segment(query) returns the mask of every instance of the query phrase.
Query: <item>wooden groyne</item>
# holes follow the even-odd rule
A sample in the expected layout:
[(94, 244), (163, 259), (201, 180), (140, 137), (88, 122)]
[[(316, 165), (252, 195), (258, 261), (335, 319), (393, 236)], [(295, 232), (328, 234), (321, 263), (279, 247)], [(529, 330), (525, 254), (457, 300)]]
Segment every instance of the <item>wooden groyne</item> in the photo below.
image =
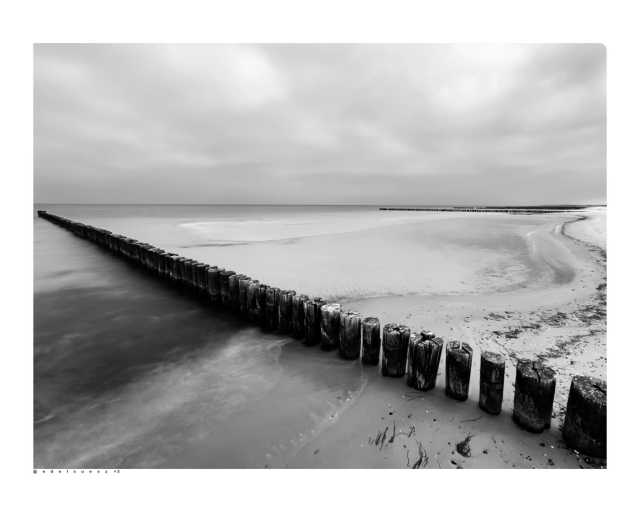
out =
[(440, 212), (458, 212), (481, 213), (505, 213), (517, 215), (548, 214), (546, 213), (580, 213), (582, 209), (570, 208), (547, 209), (543, 208), (526, 208), (520, 207), (506, 208), (499, 208), (471, 207), (467, 208), (459, 207), (431, 208), (412, 208), (380, 207), (379, 210), (392, 211), (417, 211)]
[[(422, 392), (434, 389), (444, 341), (428, 331), (412, 332), (408, 326), (390, 323), (381, 327), (378, 318), (363, 317), (355, 310), (344, 310), (340, 304), (330, 303), (320, 297), (309, 298), (309, 296), (267, 285), (235, 271), (195, 261), (131, 238), (39, 210), (37, 215), (144, 268), (162, 278), (207, 299), (217, 307), (223, 308), (267, 330), (294, 337), (308, 346), (320, 345), (322, 351), (338, 350), (343, 359), (360, 359), (364, 364), (381, 367), (382, 376), (399, 378), (407, 374), (407, 385)], [(573, 380), (566, 409), (563, 437), (567, 445), (588, 455), (606, 458), (606, 381), (577, 375)], [(513, 421), (528, 432), (537, 433), (550, 428), (556, 381), (554, 370), (542, 364), (523, 359), (518, 362), (516, 374)], [(446, 396), (459, 401), (467, 401), (472, 370), (473, 349), (466, 343), (451, 340), (446, 345)], [(483, 351), (479, 370), (480, 387), (479, 407), (492, 414), (500, 414), (502, 408), (505, 364), (501, 355)]]

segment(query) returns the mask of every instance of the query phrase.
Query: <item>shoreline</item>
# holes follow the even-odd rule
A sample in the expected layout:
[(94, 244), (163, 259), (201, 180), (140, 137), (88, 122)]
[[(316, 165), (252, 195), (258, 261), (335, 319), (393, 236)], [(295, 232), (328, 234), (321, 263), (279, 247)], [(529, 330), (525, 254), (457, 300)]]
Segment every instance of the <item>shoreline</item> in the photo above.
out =
[[(505, 387), (513, 383), (509, 378), (514, 357), (547, 355), (554, 360), (573, 355), (582, 344), (593, 342), (584, 328), (569, 332), (567, 324), (577, 318), (583, 323), (587, 311), (599, 312), (597, 305), (588, 310), (586, 301), (593, 299), (592, 285), (596, 284), (604, 266), (593, 277), (595, 267), (587, 260), (588, 250), (568, 236), (558, 237), (559, 232), (576, 225), (576, 218), (561, 224), (544, 220), (535, 231), (526, 234), (533, 245), (532, 237), (541, 243), (537, 262), (549, 263), (547, 256), (558, 256), (561, 263), (570, 256), (576, 270), (572, 282), (549, 287), (548, 283), (553, 283), (553, 272), (540, 273), (533, 268), (528, 278), (531, 282), (518, 287), (516, 281), (501, 273), (504, 283), (515, 285), (515, 289), (505, 292), (498, 279), (490, 292), (471, 294), (399, 294), (395, 296), (361, 297), (341, 301), (344, 307), (357, 309), (367, 316), (378, 316), (382, 324), (393, 322), (408, 324), (412, 330), (427, 328), (447, 340), (454, 339), (468, 342), (475, 348), (474, 371), (476, 375), (479, 363), (479, 349), (498, 351), (512, 358), (507, 367)], [(463, 416), (458, 421), (466, 427), (468, 422), (482, 434), (490, 434), (496, 425), (483, 425), (484, 420), (476, 415), (468, 418), (468, 412), (478, 412), (477, 407), (470, 408), (477, 399), (477, 383), (474, 375), (470, 388), (469, 402), (459, 403), (446, 398), (443, 393), (443, 377), (438, 379), (436, 390), (422, 396), (413, 396), (404, 379), (381, 378), (378, 368), (365, 367), (359, 362), (349, 365), (351, 376), (363, 384), (350, 389), (355, 394), (344, 402), (334, 402), (341, 396), (332, 396), (339, 388), (342, 398), (345, 378), (338, 375), (348, 367), (338, 363), (337, 353), (309, 352), (295, 341), (281, 338), (284, 343), (280, 362), (298, 352), (307, 361), (301, 366), (291, 366), (259, 402), (258, 408), (277, 406), (284, 407), (278, 417), (292, 438), (277, 436), (274, 422), (269, 433), (261, 438), (263, 442), (278, 438), (283, 443), (268, 447), (266, 453), (256, 443), (251, 450), (255, 467), (318, 467), (317, 460), (305, 461), (310, 447), (330, 439), (346, 425), (348, 434), (358, 435), (376, 423), (381, 400), (399, 409), (380, 414), (382, 419), (394, 422), (367, 436), (367, 446), (381, 433), (398, 425), (398, 435), (404, 439), (403, 431), (415, 434), (417, 454), (421, 467), (430, 467), (426, 458), (432, 456), (432, 461), (443, 453), (444, 446), (439, 446), (435, 452), (431, 444), (444, 440), (455, 445), (461, 441), (449, 439), (456, 414)], [(401, 425), (399, 421), (411, 420), (414, 415), (411, 409), (397, 404), (398, 399), (415, 404), (428, 399), (438, 405), (430, 411), (451, 415), (449, 428), (437, 428), (439, 434), (429, 440), (423, 437), (429, 432), (418, 425)], [(223, 444), (239, 434), (231, 428), (263, 419), (264, 414), (242, 407), (235, 413), (233, 422), (222, 425), (222, 432), (216, 428), (214, 436), (206, 439), (212, 446), (208, 456), (200, 459), (203, 465), (223, 462), (215, 450), (226, 450)], [(384, 463), (359, 454), (346, 457), (352, 447), (365, 447), (364, 439), (352, 439), (354, 446), (345, 446), (340, 436), (331, 443), (342, 448), (337, 455), (327, 457), (326, 467), (350, 467), (354, 460), (366, 467), (396, 467), (399, 461), (383, 459)], [(301, 383), (309, 383), (309, 369), (313, 374), (313, 385), (318, 387), (317, 398), (324, 397), (319, 403), (315, 397), (299, 395), (288, 407), (278, 398), (287, 394), (292, 399), (290, 385), (299, 374)], [(451, 463), (451, 467), (504, 467), (504, 452), (500, 450), (498, 454), (481, 461), (461, 460)], [(508, 414), (509, 390), (505, 389), (504, 409), (498, 420), (497, 427), (505, 439), (512, 439), (516, 428)], [(553, 422), (557, 430), (563, 411), (560, 406), (555, 412), (558, 419)], [(582, 305), (582, 318), (568, 309), (569, 305), (575, 309)], [(473, 454), (482, 438), (478, 435), (471, 444)], [(329, 382), (325, 376), (329, 368), (337, 380)], [(559, 334), (571, 335), (558, 346), (557, 339)], [(188, 467), (195, 459), (188, 456), (181, 460)], [(203, 444), (198, 442), (186, 451), (198, 451)], [(404, 463), (408, 465), (413, 455), (407, 451)], [(594, 360), (587, 355), (581, 363), (592, 364)], [(565, 371), (564, 375), (575, 374), (576, 366)], [(295, 410), (300, 403), (307, 413), (300, 417), (301, 410)], [(297, 425), (289, 433), (287, 421)], [(354, 408), (360, 411), (353, 421), (351, 417)], [(524, 225), (514, 235), (524, 236)], [(561, 308), (567, 311), (562, 318), (557, 315)], [(558, 379), (558, 390), (567, 383)], [(555, 237), (562, 241), (561, 247), (556, 247)], [(314, 456), (321, 452), (319, 447), (312, 451)], [(586, 277), (588, 284), (578, 288)], [(415, 416), (422, 424), (426, 419)], [(595, 335), (607, 334), (603, 329)], [(426, 269), (425, 259), (419, 261)], [(494, 274), (500, 267), (491, 268)], [(388, 443), (379, 449), (390, 448)], [(518, 252), (520, 258), (527, 252)], [(268, 464), (260, 465), (262, 459)], [(295, 433), (300, 431), (300, 440)]]
[[(405, 379), (384, 378), (363, 366), (368, 382), (359, 399), (348, 408), (341, 419), (310, 442), (300, 454), (288, 461), (287, 467), (406, 467), (419, 458), (421, 445), (429, 458), (426, 468), (547, 468), (606, 467), (606, 460), (584, 457), (567, 448), (561, 438), (561, 427), (570, 383), (573, 376), (584, 374), (606, 379), (606, 249), (577, 237), (571, 230), (595, 215), (591, 214), (563, 223), (561, 233), (576, 257), (576, 275), (570, 283), (540, 290), (520, 290), (477, 295), (413, 296), (353, 300), (344, 305), (380, 318), (381, 324), (394, 321), (405, 323), (413, 329), (426, 328), (447, 340), (459, 339), (472, 345), (474, 353), (469, 399), (465, 402), (453, 401), (444, 395), (444, 356), (441, 362), (436, 388), (426, 393), (417, 392), (406, 385)], [(538, 436), (524, 431), (511, 420), (515, 371), (515, 359), (527, 357), (544, 361), (556, 371), (557, 382), (551, 428)], [(492, 417), (478, 407), (478, 373), (480, 350), (497, 351), (507, 356), (503, 409), (500, 415)], [(398, 432), (410, 432), (413, 426), (413, 441), (402, 435), (402, 442), (371, 447), (368, 439), (387, 429), (387, 437), (393, 431), (394, 421)], [(471, 457), (460, 456), (454, 446), (471, 434)]]

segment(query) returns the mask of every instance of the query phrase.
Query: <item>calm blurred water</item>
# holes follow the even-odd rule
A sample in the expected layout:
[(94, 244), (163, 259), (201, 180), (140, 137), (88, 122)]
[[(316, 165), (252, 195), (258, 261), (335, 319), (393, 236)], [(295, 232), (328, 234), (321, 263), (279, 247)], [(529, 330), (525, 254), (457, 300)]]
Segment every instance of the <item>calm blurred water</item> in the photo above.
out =
[(346, 300), (366, 296), (417, 293), (462, 293), (478, 286), (489, 286), (511, 272), (513, 285), (540, 280), (549, 274), (558, 282), (572, 278), (558, 253), (552, 266), (543, 256), (557, 251), (547, 233), (549, 219), (480, 215), (455, 220), (434, 216), (428, 223), (420, 212), (379, 212), (376, 207), (158, 206), (152, 205), (35, 205), (34, 213), (34, 467), (279, 467), (364, 388), (369, 371), (356, 362), (342, 362), (336, 355), (306, 348), (289, 338), (260, 331), (55, 225), (35, 217), (37, 208), (154, 244), (167, 250), (249, 274), (260, 280), (304, 293)]

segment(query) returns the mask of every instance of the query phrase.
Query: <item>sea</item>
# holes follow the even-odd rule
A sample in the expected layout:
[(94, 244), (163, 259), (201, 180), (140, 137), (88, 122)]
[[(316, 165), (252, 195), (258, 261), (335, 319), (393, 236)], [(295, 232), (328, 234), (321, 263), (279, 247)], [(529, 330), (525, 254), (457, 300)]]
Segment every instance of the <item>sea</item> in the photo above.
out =
[(149, 243), (156, 247), (251, 276), (259, 282), (343, 304), (364, 298), (421, 295), (481, 294), (564, 284), (574, 279), (566, 247), (558, 242), (561, 223), (576, 216), (563, 214), (525, 215), (380, 211), (378, 206), (157, 205), (99, 205), (35, 204), (34, 213), (34, 468), (283, 468), (307, 443), (333, 424), (331, 420), (360, 395), (378, 368), (365, 367), (358, 361), (346, 361), (278, 333), (268, 333), (37, 216), (39, 209)]

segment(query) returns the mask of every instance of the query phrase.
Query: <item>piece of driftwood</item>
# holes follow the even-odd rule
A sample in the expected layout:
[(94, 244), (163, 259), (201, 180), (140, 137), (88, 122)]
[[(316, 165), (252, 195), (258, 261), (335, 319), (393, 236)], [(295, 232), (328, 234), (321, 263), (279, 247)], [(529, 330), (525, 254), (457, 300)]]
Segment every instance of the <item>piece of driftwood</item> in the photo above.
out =
[(564, 441), (572, 448), (586, 455), (603, 458), (607, 458), (607, 385), (606, 381), (592, 377), (584, 376), (575, 376), (572, 381), (569, 393), (562, 435)]
[(515, 386), (513, 421), (522, 428), (533, 433), (542, 433), (545, 427), (549, 429), (555, 391), (556, 381), (555, 372), (546, 365), (526, 359), (520, 359), (517, 364)]
[(470, 377), (471, 373), (472, 360), (473, 350), (470, 345), (464, 342), (454, 341), (448, 341), (446, 349), (446, 359), (445, 363), (446, 371), (446, 383), (445, 394), (454, 400), (464, 401), (468, 399)]
[(497, 353), (487, 351), (483, 351), (481, 355), (480, 370), (480, 383), (479, 404), (482, 409), (491, 414), (497, 415), (501, 412), (502, 408), (505, 368), (505, 357)]

